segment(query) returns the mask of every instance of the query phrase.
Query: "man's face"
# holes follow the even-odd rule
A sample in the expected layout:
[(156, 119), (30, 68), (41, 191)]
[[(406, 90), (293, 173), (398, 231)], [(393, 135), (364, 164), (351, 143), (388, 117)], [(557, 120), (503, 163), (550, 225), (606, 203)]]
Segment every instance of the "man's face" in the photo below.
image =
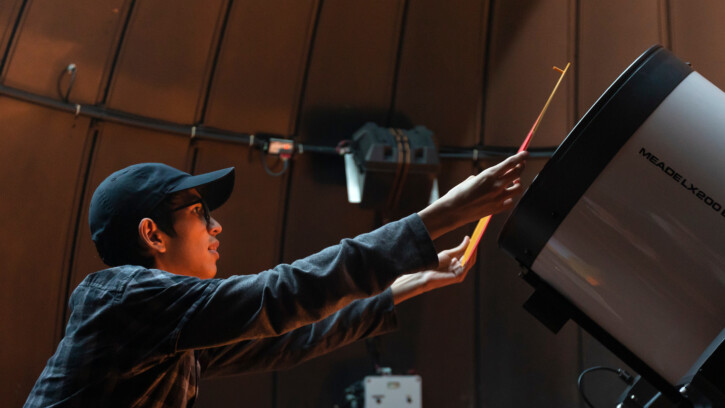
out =
[(177, 195), (173, 200), (173, 224), (176, 236), (172, 237), (165, 234), (166, 242), (166, 251), (157, 261), (159, 267), (172, 273), (206, 279), (212, 278), (216, 275), (217, 269), (216, 263), (219, 258), (218, 248), (220, 243), (216, 237), (223, 229), (218, 222), (208, 214), (205, 205), (201, 201), (201, 195), (193, 189)]

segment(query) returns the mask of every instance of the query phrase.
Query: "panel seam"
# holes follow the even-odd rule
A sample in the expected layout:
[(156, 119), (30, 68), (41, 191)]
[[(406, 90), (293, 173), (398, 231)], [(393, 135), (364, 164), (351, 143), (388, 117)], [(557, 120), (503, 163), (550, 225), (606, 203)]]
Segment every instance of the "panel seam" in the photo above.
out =
[(98, 138), (99, 130), (96, 128), (94, 119), (89, 121), (90, 145), (87, 152), (86, 161), (84, 172), (79, 175), (81, 180), (80, 190), (76, 197), (76, 211), (74, 216), (75, 220), (72, 229), (69, 248), (66, 280), (63, 292), (59, 298), (64, 300), (61, 309), (63, 310), (60, 323), (61, 327), (60, 337), (65, 336), (65, 324), (69, 317), (69, 302), (71, 294), (76, 259), (76, 255), (78, 248), (78, 242), (81, 225), (85, 199), (88, 188), (93, 160)]
[(386, 121), (386, 126), (392, 126), (392, 121), (395, 115), (397, 98), (398, 84), (398, 80), (400, 73), (404, 41), (407, 23), (407, 19), (410, 2), (407, 0), (402, 0), (402, 3), (399, 21), (399, 28), (397, 40), (397, 45), (395, 53), (395, 59), (391, 81), (390, 94), (390, 103), (388, 109), (388, 113)]
[(114, 81), (114, 76), (123, 48), (125, 37), (135, 9), (136, 0), (130, 0), (125, 20), (121, 28), (115, 52), (111, 60), (105, 86), (100, 97), (100, 104), (104, 105), (106, 103)]
[(2, 60), (0, 60), (0, 73), (2, 73), (1, 81), (4, 82), (6, 73), (6, 64), (12, 49), (14, 49), (16, 45), (15, 43), (19, 30), (21, 23), (25, 16), (26, 7), (30, 0), (23, 0), (18, 8), (18, 13), (9, 35), (6, 47), (3, 53)]
[(198, 108), (198, 123), (202, 123), (205, 121), (212, 91), (214, 78), (217, 70), (218, 63), (222, 50), (231, 13), (232, 8), (234, 4), (234, 0), (228, 0), (218, 33), (218, 37), (215, 50), (211, 59), (211, 64), (208, 68), (208, 78), (206, 82), (206, 89), (202, 90), (201, 94), (201, 102)]

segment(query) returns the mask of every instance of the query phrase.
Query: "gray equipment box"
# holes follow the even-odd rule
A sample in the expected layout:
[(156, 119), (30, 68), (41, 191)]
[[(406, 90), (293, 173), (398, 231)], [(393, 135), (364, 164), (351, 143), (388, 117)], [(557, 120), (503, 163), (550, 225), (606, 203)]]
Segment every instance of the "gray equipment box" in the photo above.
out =
[(364, 378), (365, 398), (365, 408), (422, 408), (422, 380), (420, 376), (416, 375), (397, 376), (395, 375), (389, 375), (385, 376), (368, 376)]
[(352, 146), (353, 156), (358, 172), (360, 188), (360, 206), (364, 208), (386, 209), (401, 208), (417, 210), (428, 204), (433, 184), (440, 166), (437, 149), (433, 140), (433, 133), (422, 125), (409, 130), (383, 128), (373, 123), (367, 123), (352, 136)]

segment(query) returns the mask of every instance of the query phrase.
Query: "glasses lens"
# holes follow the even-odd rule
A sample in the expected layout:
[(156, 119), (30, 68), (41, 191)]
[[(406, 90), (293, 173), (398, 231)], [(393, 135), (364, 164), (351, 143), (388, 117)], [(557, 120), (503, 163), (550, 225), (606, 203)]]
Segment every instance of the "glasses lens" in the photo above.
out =
[(197, 204), (201, 204), (202, 208), (202, 215), (207, 227), (211, 226), (210, 215), (210, 211), (206, 203), (203, 199), (199, 199), (190, 203), (185, 204), (175, 208), (170, 211), (174, 212)]
[(208, 206), (204, 200), (199, 200), (201, 201), (204, 219), (206, 223), (207, 227), (211, 225), (210, 218), (210, 211), (208, 207)]

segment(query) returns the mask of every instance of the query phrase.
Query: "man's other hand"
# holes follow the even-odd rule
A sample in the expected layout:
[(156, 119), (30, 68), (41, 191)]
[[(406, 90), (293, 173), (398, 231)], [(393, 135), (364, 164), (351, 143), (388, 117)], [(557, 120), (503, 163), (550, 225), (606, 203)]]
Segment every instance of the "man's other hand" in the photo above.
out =
[(470, 240), (467, 235), (457, 247), (442, 251), (438, 254), (439, 264), (437, 269), (420, 272), (401, 276), (390, 286), (393, 293), (394, 301), (396, 305), (405, 300), (429, 291), (463, 281), (471, 267), (475, 264), (476, 256), (475, 252), (465, 267), (461, 265), (460, 261)]

